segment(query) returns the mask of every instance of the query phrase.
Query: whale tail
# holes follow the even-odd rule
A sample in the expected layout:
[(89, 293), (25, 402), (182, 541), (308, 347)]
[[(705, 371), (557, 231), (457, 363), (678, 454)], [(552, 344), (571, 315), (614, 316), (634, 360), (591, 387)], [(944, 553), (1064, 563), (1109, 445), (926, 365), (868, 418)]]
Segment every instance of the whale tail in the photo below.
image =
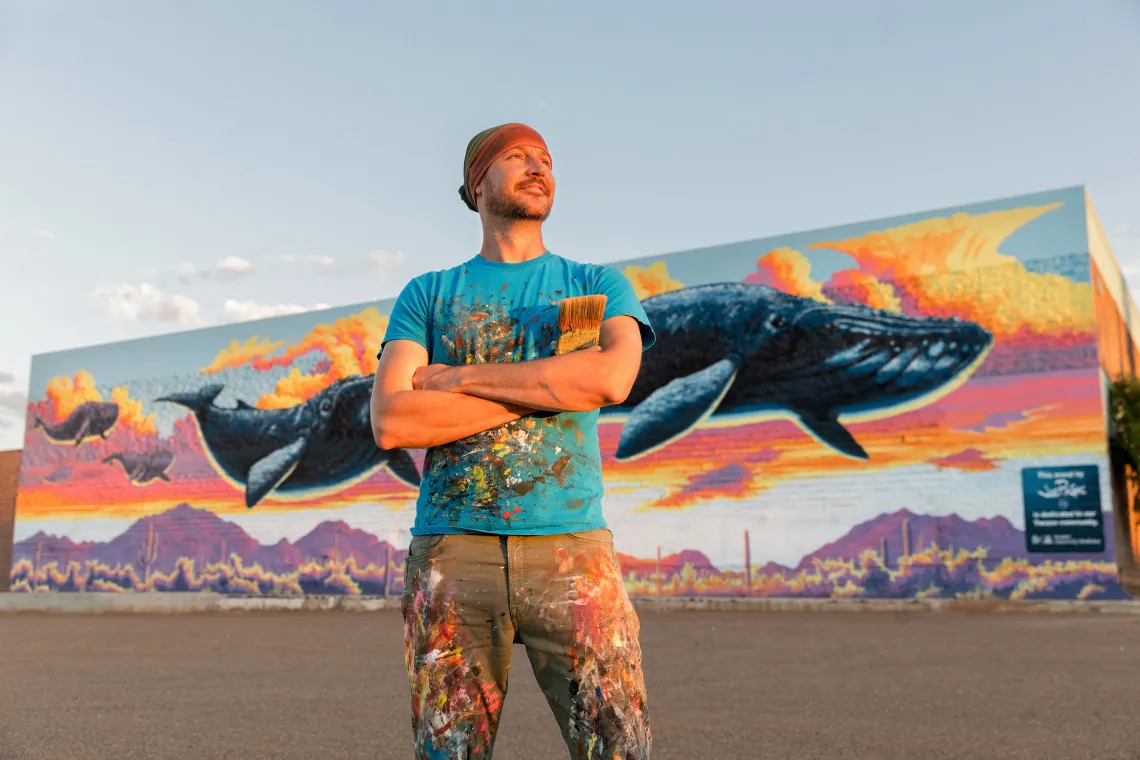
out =
[(390, 473), (398, 480), (414, 488), (419, 488), (421, 481), (421, 476), (411, 456), (406, 450), (397, 448), (385, 451), (388, 456), (386, 464)]
[(34, 416), (33, 429), (38, 429), (45, 428), (46, 426), (43, 420), (38, 416)]
[(218, 384), (211, 384), (195, 390), (168, 394), (154, 400), (158, 402), (174, 403), (187, 408), (196, 413), (200, 412), (213, 403), (216, 398), (224, 389), (224, 385)]

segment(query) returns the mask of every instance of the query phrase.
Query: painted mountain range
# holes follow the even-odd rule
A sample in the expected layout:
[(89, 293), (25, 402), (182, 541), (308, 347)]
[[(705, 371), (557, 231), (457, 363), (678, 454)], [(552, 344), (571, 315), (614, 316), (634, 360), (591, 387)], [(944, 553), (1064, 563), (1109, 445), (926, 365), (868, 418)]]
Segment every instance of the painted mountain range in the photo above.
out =
[[(40, 567), (55, 562), (61, 568), (72, 562), (80, 563), (97, 562), (109, 567), (132, 565), (137, 568), (145, 559), (147, 544), (155, 545), (149, 565), (154, 572), (170, 573), (181, 558), (194, 560), (197, 565), (226, 562), (235, 554), (247, 565), (258, 565), (275, 574), (292, 571), (307, 562), (342, 563), (351, 559), (357, 567), (401, 566), (407, 551), (341, 521), (324, 521), (294, 543), (285, 539), (264, 546), (236, 524), (205, 510), (183, 503), (165, 512), (140, 519), (118, 536), (106, 542), (80, 542), (39, 532), (14, 544), (13, 563), (26, 560)], [(1008, 559), (1027, 559), (1024, 534), (1002, 516), (968, 521), (956, 515), (940, 516), (920, 515), (904, 509), (856, 525), (842, 537), (804, 556), (792, 569), (771, 561), (753, 570), (754, 577), (809, 571), (817, 561), (841, 560), (856, 561), (868, 550), (877, 554), (886, 548), (885, 566), (895, 566), (900, 558), (933, 549), (974, 552), (984, 548), (988, 565)], [(688, 549), (656, 559), (619, 554), (624, 573), (646, 579), (659, 572), (665, 578), (681, 575), (687, 565), (698, 579), (723, 574), (702, 551)], [(1106, 520), (1106, 554), (1064, 555), (1062, 561), (1100, 561), (1112, 556), (1112, 524)], [(1039, 555), (1030, 559), (1035, 562), (1045, 559)]]
[[(888, 514), (884, 514), (855, 526), (843, 536), (807, 555), (792, 569), (799, 570), (811, 567), (815, 560), (842, 559), (856, 559), (865, 551), (881, 552), (885, 546), (885, 561), (888, 566), (895, 564), (900, 556), (919, 553), (935, 545), (942, 550), (964, 550), (972, 552), (984, 547), (988, 562), (999, 562), (1007, 558), (1022, 559), (1030, 557), (1026, 549), (1025, 534), (1002, 516), (968, 521), (955, 514), (944, 516), (922, 515), (904, 509)], [(1104, 516), (1106, 551), (1099, 553), (1053, 555), (1050, 559), (1066, 561), (1102, 561), (1115, 557), (1111, 513), (1106, 512)], [(1033, 555), (1032, 559), (1045, 559), (1044, 555)]]
[(324, 521), (294, 543), (283, 539), (272, 545), (264, 545), (248, 535), (241, 527), (210, 512), (183, 503), (161, 514), (140, 519), (120, 535), (106, 542), (80, 542), (39, 532), (15, 544), (13, 550), (13, 563), (23, 560), (35, 562), (37, 554), (40, 567), (54, 561), (62, 567), (69, 562), (98, 562), (109, 567), (140, 565), (140, 553), (146, 546), (152, 530), (156, 547), (151, 569), (158, 572), (171, 572), (180, 558), (192, 559), (199, 565), (225, 562), (235, 554), (247, 565), (259, 564), (263, 569), (278, 573), (293, 570), (308, 561), (320, 563), (353, 561), (359, 567), (373, 566), (383, 568), (387, 559), (396, 567), (402, 564), (406, 552), (364, 531), (350, 527), (342, 521)]

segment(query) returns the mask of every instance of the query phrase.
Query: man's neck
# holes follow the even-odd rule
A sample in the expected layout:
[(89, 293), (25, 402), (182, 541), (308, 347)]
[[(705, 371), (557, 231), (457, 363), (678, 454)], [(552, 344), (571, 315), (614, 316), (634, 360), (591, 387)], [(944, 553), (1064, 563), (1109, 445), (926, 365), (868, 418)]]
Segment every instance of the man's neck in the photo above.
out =
[(547, 250), (542, 236), (541, 222), (533, 221), (516, 221), (499, 225), (485, 225), (480, 255), (491, 261), (510, 263), (521, 263), (541, 256)]

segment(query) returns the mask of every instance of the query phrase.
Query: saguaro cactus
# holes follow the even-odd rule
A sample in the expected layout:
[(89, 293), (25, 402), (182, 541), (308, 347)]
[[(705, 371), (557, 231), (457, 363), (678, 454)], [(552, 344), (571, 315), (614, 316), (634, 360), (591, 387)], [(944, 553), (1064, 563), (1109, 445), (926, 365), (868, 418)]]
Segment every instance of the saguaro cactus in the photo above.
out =
[(392, 576), (391, 544), (385, 543), (385, 559), (384, 582), (384, 597), (387, 598), (391, 595), (391, 574)]
[(32, 589), (37, 589), (39, 585), (39, 574), (42, 563), (42, 539), (38, 539), (36, 543), (31, 584)]
[(143, 569), (143, 580), (144, 586), (149, 586), (151, 572), (158, 555), (158, 548), (159, 540), (153, 524), (149, 522), (146, 537), (142, 542), (137, 557), (139, 566)]
[(744, 535), (745, 569), (746, 573), (746, 582), (745, 595), (751, 595), (752, 585), (752, 567), (750, 549), (750, 538), (749, 531), (745, 530)]

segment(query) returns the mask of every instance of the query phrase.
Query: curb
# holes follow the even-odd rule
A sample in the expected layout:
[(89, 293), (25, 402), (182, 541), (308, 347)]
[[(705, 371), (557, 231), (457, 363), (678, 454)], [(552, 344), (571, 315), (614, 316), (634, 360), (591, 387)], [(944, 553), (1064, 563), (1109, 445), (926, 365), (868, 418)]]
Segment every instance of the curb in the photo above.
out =
[[(0, 593), (0, 614), (32, 613), (81, 614), (164, 614), (269, 612), (292, 611), (367, 612), (400, 611), (400, 598), (333, 596), (272, 597), (229, 596), (210, 592), (144, 592), (102, 593), (72, 592), (18, 593)], [(692, 612), (704, 611), (727, 612), (813, 612), (878, 613), (919, 612), (1097, 614), (1140, 615), (1140, 600), (1087, 601), (1073, 600), (932, 599), (766, 598), (720, 598), (694, 597), (665, 599), (634, 597), (633, 602), (639, 613)]]

